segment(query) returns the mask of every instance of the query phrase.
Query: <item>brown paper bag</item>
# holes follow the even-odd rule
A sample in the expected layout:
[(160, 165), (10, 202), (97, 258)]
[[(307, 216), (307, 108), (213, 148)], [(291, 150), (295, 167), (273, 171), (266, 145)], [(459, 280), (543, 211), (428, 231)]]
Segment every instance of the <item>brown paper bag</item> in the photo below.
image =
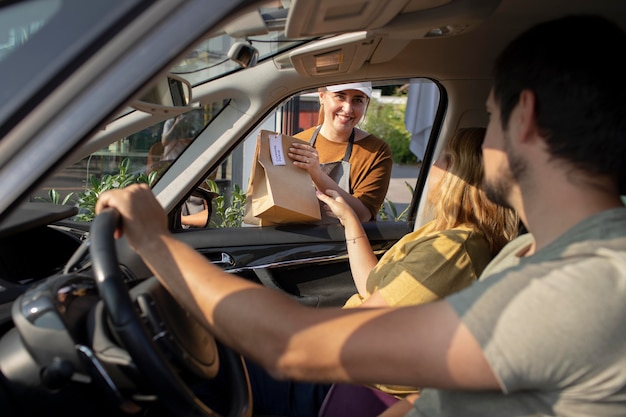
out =
[(264, 226), (274, 224), (315, 222), (321, 220), (320, 205), (315, 193), (315, 188), (308, 172), (293, 165), (293, 161), (287, 154), (289, 148), (293, 142), (309, 143), (290, 136), (264, 130), (261, 130), (257, 139), (257, 144), (249, 184), (246, 195), (246, 202), (244, 214), (244, 223)]

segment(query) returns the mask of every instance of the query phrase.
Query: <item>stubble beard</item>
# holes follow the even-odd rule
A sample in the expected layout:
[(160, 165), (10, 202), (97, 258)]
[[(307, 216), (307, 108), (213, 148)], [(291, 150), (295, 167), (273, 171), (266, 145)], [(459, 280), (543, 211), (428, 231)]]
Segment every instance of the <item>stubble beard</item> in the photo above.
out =
[(504, 132), (504, 148), (503, 150), (507, 157), (508, 163), (508, 167), (501, 165), (493, 178), (487, 178), (483, 175), (482, 187), (488, 199), (494, 203), (509, 208), (513, 208), (510, 199), (510, 194), (514, 184), (518, 184), (527, 168), (527, 163), (511, 149), (509, 136)]
[(510, 171), (506, 170), (501, 167), (496, 175), (497, 178), (492, 178), (490, 179), (483, 177), (482, 187), (488, 199), (495, 204), (509, 208), (511, 208), (508, 199), (511, 181)]

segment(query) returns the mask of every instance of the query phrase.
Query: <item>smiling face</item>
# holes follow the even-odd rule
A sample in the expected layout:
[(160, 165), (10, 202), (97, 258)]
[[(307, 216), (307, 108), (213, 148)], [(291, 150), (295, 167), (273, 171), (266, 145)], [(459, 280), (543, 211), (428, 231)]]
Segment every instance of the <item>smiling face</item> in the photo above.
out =
[(347, 141), (352, 129), (357, 125), (364, 115), (368, 102), (368, 96), (359, 90), (345, 90), (337, 92), (320, 91), (320, 101), (322, 105), (324, 114), (323, 131), (324, 136), (330, 140), (341, 141)]

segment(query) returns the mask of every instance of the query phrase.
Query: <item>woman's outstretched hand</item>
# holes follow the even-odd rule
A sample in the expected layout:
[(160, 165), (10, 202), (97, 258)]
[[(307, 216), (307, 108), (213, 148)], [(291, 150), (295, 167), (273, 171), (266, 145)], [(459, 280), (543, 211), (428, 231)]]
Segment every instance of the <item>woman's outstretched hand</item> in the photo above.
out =
[(346, 226), (346, 222), (352, 219), (356, 219), (358, 222), (358, 218), (355, 212), (337, 191), (330, 189), (324, 193), (316, 191), (317, 198), (325, 204), (328, 214), (339, 219), (342, 225)]

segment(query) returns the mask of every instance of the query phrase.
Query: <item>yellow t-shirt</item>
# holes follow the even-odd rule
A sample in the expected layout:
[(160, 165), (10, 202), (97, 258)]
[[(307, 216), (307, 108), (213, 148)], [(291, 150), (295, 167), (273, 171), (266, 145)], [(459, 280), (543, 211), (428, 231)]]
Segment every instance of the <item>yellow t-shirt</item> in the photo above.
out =
[[(360, 200), (370, 211), (374, 220), (383, 202), (388, 190), (393, 163), (391, 149), (386, 142), (372, 135), (368, 135), (364, 138), (354, 142), (350, 159), (350, 188), (349, 193)], [(320, 164), (339, 161), (343, 159), (348, 143), (341, 143), (330, 141), (322, 135), (318, 134), (315, 145), (319, 155)], [(294, 135), (300, 139), (310, 141), (316, 126)]]
[[(491, 259), (488, 243), (482, 234), (473, 230), (467, 226), (461, 226), (445, 231), (424, 233), (425, 226), (404, 236), (386, 252), (368, 276), (366, 287), (369, 295), (377, 289), (390, 306), (402, 306), (418, 304), (436, 300), (463, 289), (475, 281)], [(344, 307), (357, 307), (365, 300), (357, 293), (347, 300)]]
[[(404, 236), (386, 252), (368, 276), (366, 287), (369, 295), (378, 290), (389, 306), (406, 306), (424, 303), (440, 299), (459, 291), (473, 283), (492, 258), (487, 241), (482, 234), (464, 225), (447, 231), (425, 233), (425, 226)], [(376, 384), (374, 387), (388, 393), (402, 397), (418, 391), (418, 388), (401, 386)], [(346, 301), (344, 308), (358, 307), (365, 299), (357, 293)]]

